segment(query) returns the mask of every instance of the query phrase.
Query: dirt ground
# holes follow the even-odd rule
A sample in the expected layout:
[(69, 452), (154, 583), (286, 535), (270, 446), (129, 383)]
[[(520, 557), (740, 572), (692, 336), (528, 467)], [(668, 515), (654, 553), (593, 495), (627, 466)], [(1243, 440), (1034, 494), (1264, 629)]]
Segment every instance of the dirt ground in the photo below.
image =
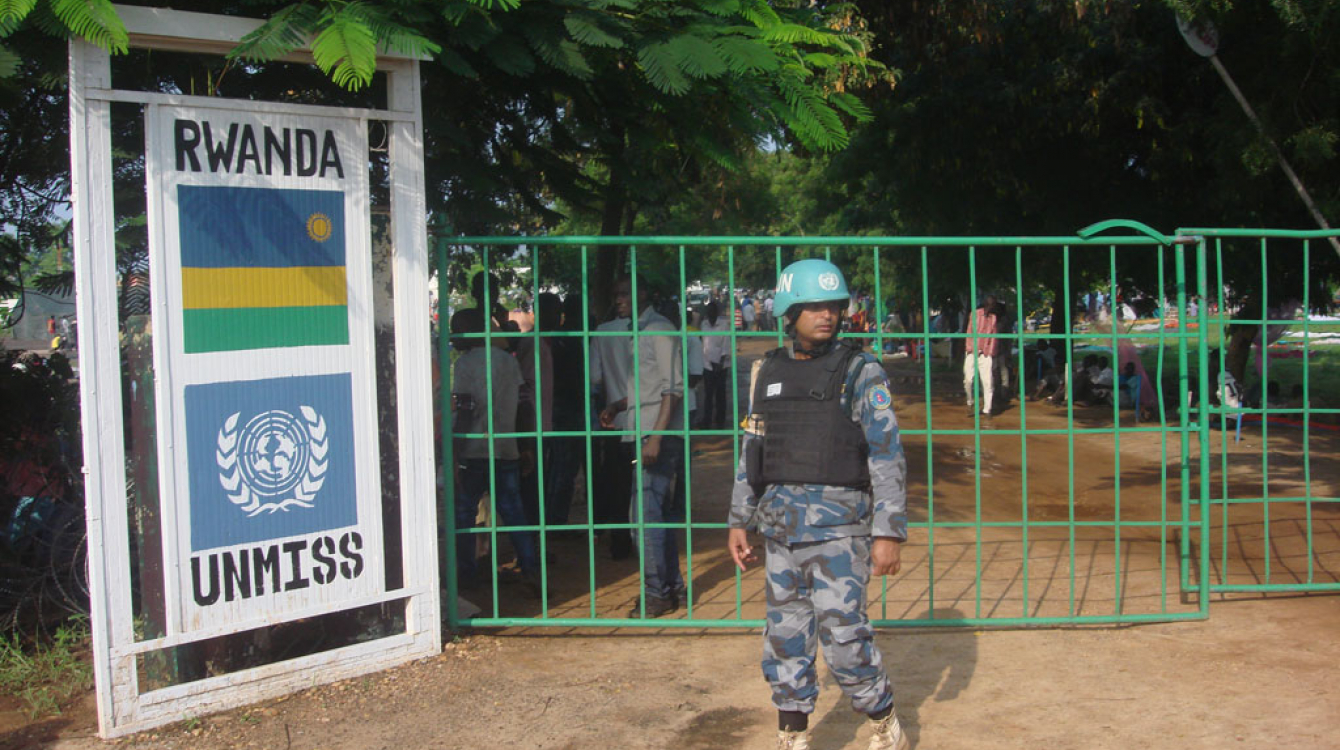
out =
[[(1290, 750), (1333, 748), (1340, 725), (1335, 667), (1340, 658), (1340, 596), (1315, 596), (1218, 603), (1207, 622), (1046, 630), (882, 631), (878, 639), (897, 686), (897, 705), (915, 748), (1035, 748), (1076, 749), (1269, 747)], [(468, 636), (438, 656), (382, 673), (299, 693), (290, 697), (107, 743), (96, 739), (91, 698), (24, 735), (0, 735), (2, 747), (99, 750), (110, 745), (140, 750), (250, 748), (360, 750), (388, 748), (771, 748), (775, 720), (758, 667), (758, 633), (657, 631), (607, 633), (533, 630)], [(866, 733), (823, 671), (823, 693), (812, 723), (818, 748), (864, 748)]]
[[(1179, 593), (1180, 439), (1154, 431), (1113, 434), (1111, 409), (1076, 409), (1077, 425), (1094, 431), (1074, 436), (1036, 433), (1065, 426), (1064, 407), (1012, 402), (975, 433), (962, 405), (958, 374), (937, 363), (931, 373), (930, 435), (924, 369), (903, 359), (890, 364), (908, 458), (913, 531), (900, 576), (872, 587), (872, 618), (889, 622), (1196, 612), (1196, 603)], [(1340, 662), (1340, 595), (1214, 596), (1209, 620), (1158, 624), (1023, 629), (914, 627), (882, 629), (878, 639), (896, 686), (898, 708), (916, 748), (1331, 748), (1340, 727), (1334, 665)], [(255, 706), (191, 720), (113, 743), (128, 748), (744, 748), (770, 748), (776, 724), (759, 668), (760, 634), (752, 629), (515, 628), (469, 630), (433, 658)], [(1212, 580), (1238, 583), (1340, 581), (1340, 516), (1335, 503), (1243, 502), (1212, 512), (1207, 553)], [(694, 439), (690, 498), (692, 610), (671, 617), (759, 619), (764, 609), (758, 568), (737, 577), (724, 553), (721, 530), (732, 466), (731, 443), (725, 438)], [(1264, 443), (1259, 427), (1245, 430), (1241, 441), (1215, 430), (1211, 485), (1234, 499), (1295, 497), (1308, 482), (1315, 497), (1340, 496), (1334, 433), (1315, 435), (1305, 453), (1299, 430), (1273, 429)], [(584, 536), (550, 539), (550, 589), (544, 602), (524, 599), (508, 586), (466, 592), (487, 616), (622, 617), (638, 596), (637, 560), (610, 561)], [(54, 719), (26, 724), (0, 696), (0, 748), (101, 749), (91, 694)], [(864, 748), (867, 734), (823, 669), (823, 694), (812, 724), (818, 748)], [(1186, 538), (1194, 575), (1201, 573), (1200, 537)], [(1140, 428), (1129, 411), (1121, 413), (1122, 427)], [(763, 346), (745, 344), (744, 356), (757, 356)], [(501, 539), (498, 560), (510, 557)]]

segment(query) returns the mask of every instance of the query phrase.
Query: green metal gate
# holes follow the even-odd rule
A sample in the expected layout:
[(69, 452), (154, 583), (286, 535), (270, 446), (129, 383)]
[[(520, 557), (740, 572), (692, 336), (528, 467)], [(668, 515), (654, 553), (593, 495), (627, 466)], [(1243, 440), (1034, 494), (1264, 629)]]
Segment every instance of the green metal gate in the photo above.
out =
[[(720, 283), (725, 297), (770, 290), (777, 271), (796, 257), (828, 256), (871, 296), (870, 317), (885, 322), (891, 306), (913, 325), (858, 335), (886, 359), (908, 462), (910, 537), (900, 575), (871, 583), (872, 620), (879, 626), (1043, 625), (1204, 619), (1212, 592), (1275, 587), (1337, 588), (1335, 521), (1320, 534), (1318, 507), (1337, 508), (1312, 479), (1308, 435), (1317, 435), (1315, 415), (1336, 410), (1212, 406), (1208, 259), (1210, 231), (1190, 229), (1169, 237), (1133, 222), (1112, 221), (1063, 237), (455, 237), (439, 245), (439, 269), (458, 281), (482, 269), (516, 280), (495, 295), (537, 298), (548, 289), (587, 298), (615, 273), (631, 275), (634, 303), (645, 301), (643, 283), (670, 287), (681, 322), (692, 312), (687, 298), (699, 272)], [(596, 330), (603, 317), (584, 315), (574, 325), (448, 336), (450, 304), (443, 284), (439, 364), (443, 394), (451, 394), (452, 342), (530, 349), (579, 348), (581, 372), (553, 376), (554, 402), (579, 407), (579, 426), (547, 429), (493, 424), (493, 391), (485, 398), (486, 432), (454, 430), (450, 398), (442, 398), (443, 542), (448, 626), (536, 626), (759, 627), (765, 611), (761, 568), (736, 571), (725, 548), (725, 523), (750, 363), (785, 339), (776, 329), (717, 333)], [(637, 351), (644, 336), (670, 336), (683, 352), (699, 337), (729, 337), (728, 419), (725, 430), (691, 426), (688, 399), (681, 401), (684, 429), (657, 432), (639, 420), (623, 431), (602, 430), (591, 406), (592, 347), (614, 336)], [(498, 475), (488, 470), (488, 491), (475, 528), (457, 530), (456, 440), (515, 437), (536, 456), (532, 473), (542, 510), (556, 470), (545, 448), (579, 446), (581, 474), (566, 522), (551, 523), (539, 509), (525, 525), (503, 525), (497, 508)], [(607, 462), (609, 441), (651, 434), (678, 436), (685, 444), (682, 518), (652, 524), (642, 516), (640, 497), (620, 519), (607, 517), (618, 468)], [(991, 290), (1017, 311), (1017, 329), (997, 335), (1008, 343), (1007, 408), (994, 417), (966, 416), (964, 383), (953, 351), (967, 336), (958, 322), (932, 329)], [(1288, 496), (1243, 492), (1224, 442), (1227, 420), (1261, 415), (1262, 483), (1270, 465), (1264, 438), (1278, 435), (1269, 418), (1302, 414), (1303, 490)], [(641, 576), (647, 562), (636, 538), (645, 528), (668, 528), (681, 537), (686, 604), (669, 616), (643, 620)], [(1290, 557), (1288, 583), (1278, 581), (1284, 567), (1269, 555), (1247, 569), (1259, 579), (1244, 585), (1229, 543), (1247, 527), (1237, 516), (1254, 505), (1261, 510), (1259, 536), (1268, 544), (1282, 535), (1274, 510), (1303, 508), (1306, 565)], [(1135, 356), (1150, 377), (1137, 387), (1109, 389), (1110, 404), (1077, 404), (1072, 364), (1090, 354), (1118, 364)], [(1029, 400), (1044, 361), (1043, 340), (1065, 352), (1064, 404)], [(533, 533), (543, 565), (537, 592), (517, 582), (509, 542), (512, 533)], [(1155, 315), (1104, 327), (1100, 319), (1119, 320), (1136, 286), (1157, 293)], [(483, 577), (460, 587), (456, 574), (457, 548), (480, 552)], [(543, 356), (530, 356), (528, 376), (540, 385), (529, 409), (539, 427), (545, 407)], [(1061, 299), (1057, 333), (1029, 314), (1046, 295)], [(607, 543), (618, 534), (633, 534), (632, 557), (611, 559)], [(1103, 306), (1081, 313), (1074, 302), (1090, 290), (1104, 290)], [(486, 284), (480, 299), (461, 303), (491, 311), (498, 300)], [(1315, 233), (1256, 233), (1252, 237), (1316, 238)], [(488, 468), (497, 465), (496, 441), (488, 440)], [(681, 380), (690, 383), (690, 361), (680, 358)]]
[[(1179, 234), (1195, 238), (1199, 280), (1202, 373), (1228, 370), (1228, 346), (1218, 345), (1237, 334), (1257, 339), (1248, 376), (1264, 386), (1258, 394), (1246, 388), (1239, 399), (1225, 393), (1217, 405), (1207, 406), (1201, 429), (1205, 456), (1201, 482), (1207, 486), (1205, 523), (1207, 552), (1202, 566), (1210, 593), (1340, 591), (1340, 516), (1335, 457), (1340, 440), (1334, 397), (1337, 392), (1335, 345), (1340, 337), (1340, 324), (1308, 314), (1321, 303), (1335, 303), (1335, 290), (1317, 279), (1322, 262), (1335, 262), (1337, 232), (1221, 229), (1182, 229)], [(1251, 273), (1252, 285), (1262, 291), (1232, 315), (1225, 272), (1237, 265), (1239, 279)]]

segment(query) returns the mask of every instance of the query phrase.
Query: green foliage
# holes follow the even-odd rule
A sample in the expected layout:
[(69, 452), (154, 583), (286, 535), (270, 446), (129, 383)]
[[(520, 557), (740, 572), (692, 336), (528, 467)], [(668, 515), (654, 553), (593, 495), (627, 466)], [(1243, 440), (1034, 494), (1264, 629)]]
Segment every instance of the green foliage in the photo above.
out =
[(573, 39), (581, 44), (594, 47), (602, 47), (617, 49), (625, 47), (625, 41), (611, 29), (607, 30), (603, 17), (593, 13), (584, 13), (579, 10), (575, 10), (564, 18), (564, 26)]
[(74, 33), (99, 47), (114, 53), (123, 54), (128, 51), (129, 38), (124, 25), (118, 17), (110, 0), (50, 0), (52, 10), (57, 18)]
[(3, 46), (0, 46), (0, 79), (10, 78), (16, 74), (22, 62), (21, 58), (11, 50)]
[[(0, 39), (9, 39), (29, 22), (46, 33), (62, 37), (71, 32), (99, 47), (114, 53), (125, 53), (128, 49), (128, 34), (110, 0), (51, 0), (39, 6), (36, 0), (0, 0)], [(10, 79), (17, 75), (23, 63), (23, 57), (8, 46), (0, 46), (0, 80)]]
[(93, 684), (92, 668), (88, 660), (89, 630), (85, 618), (73, 618), (57, 629), (50, 639), (25, 645), (16, 634), (0, 634), (0, 689), (21, 699), (30, 718), (59, 714), (64, 703)]
[(369, 26), (351, 10), (358, 7), (355, 3), (333, 11), (328, 11), (322, 16), (323, 26), (311, 45), (314, 62), (339, 86), (356, 90), (369, 84), (375, 71), (376, 55), (376, 40)]
[(765, 73), (775, 71), (780, 64), (776, 53), (769, 46), (756, 44), (751, 38), (743, 36), (723, 36), (714, 40), (713, 44), (732, 70), (740, 74)]
[(1319, 165), (1331, 162), (1336, 158), (1336, 144), (1340, 139), (1333, 125), (1327, 125), (1316, 123), (1296, 133), (1289, 138), (1288, 144), (1291, 148), (1292, 158), (1300, 164)]
[(563, 30), (554, 26), (542, 25), (534, 25), (522, 28), (522, 33), (530, 44), (532, 51), (547, 65), (564, 74), (580, 80), (589, 80), (593, 73), (592, 67), (578, 44), (564, 37)]
[(638, 62), (650, 82), (660, 90), (676, 95), (686, 94), (690, 87), (690, 81), (681, 68), (671, 42), (658, 42), (643, 46), (638, 52)]
[(317, 24), (319, 16), (318, 11), (310, 5), (303, 4), (289, 6), (276, 12), (260, 28), (244, 37), (231, 53), (234, 58), (252, 61), (261, 61), (279, 58), (305, 45)]
[(36, 5), (36, 0), (0, 0), (0, 23), (16, 23), (26, 17), (33, 9)]
[[(350, 90), (359, 90), (369, 85), (376, 70), (376, 56), (379, 48), (414, 56), (439, 52), (442, 48), (410, 25), (411, 20), (422, 20), (425, 16), (405, 3), (332, 2), (320, 8), (304, 2), (283, 7), (272, 15), (260, 28), (245, 37), (229, 55), (234, 58), (261, 61), (276, 59), (310, 43), (314, 61), (337, 85)], [(409, 10), (404, 18), (396, 11)]]

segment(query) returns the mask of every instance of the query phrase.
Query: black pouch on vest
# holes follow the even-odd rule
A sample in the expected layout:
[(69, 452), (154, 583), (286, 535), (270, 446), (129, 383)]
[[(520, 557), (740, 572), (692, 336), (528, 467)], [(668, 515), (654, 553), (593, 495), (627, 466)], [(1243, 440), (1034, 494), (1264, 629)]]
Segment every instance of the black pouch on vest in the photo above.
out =
[(763, 448), (761, 440), (757, 439), (748, 442), (745, 451), (745, 458), (746, 480), (756, 498), (761, 497), (767, 486), (763, 479)]

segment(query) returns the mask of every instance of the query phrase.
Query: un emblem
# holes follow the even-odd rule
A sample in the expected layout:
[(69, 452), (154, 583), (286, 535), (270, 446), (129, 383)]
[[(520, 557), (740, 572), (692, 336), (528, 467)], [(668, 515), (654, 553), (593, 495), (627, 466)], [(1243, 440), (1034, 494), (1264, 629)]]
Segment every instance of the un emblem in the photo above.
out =
[(839, 288), (840, 281), (838, 275), (830, 272), (819, 274), (817, 278), (818, 285), (825, 291), (833, 291)]
[(218, 432), (216, 457), (220, 483), (231, 502), (250, 517), (263, 512), (271, 513), (295, 506), (310, 508), (323, 485), (329, 464), (326, 460), (329, 444), (325, 419), (308, 405), (299, 408), (301, 418), (281, 410), (269, 410), (256, 415), (239, 428), (241, 412), (235, 412), (226, 419)]

